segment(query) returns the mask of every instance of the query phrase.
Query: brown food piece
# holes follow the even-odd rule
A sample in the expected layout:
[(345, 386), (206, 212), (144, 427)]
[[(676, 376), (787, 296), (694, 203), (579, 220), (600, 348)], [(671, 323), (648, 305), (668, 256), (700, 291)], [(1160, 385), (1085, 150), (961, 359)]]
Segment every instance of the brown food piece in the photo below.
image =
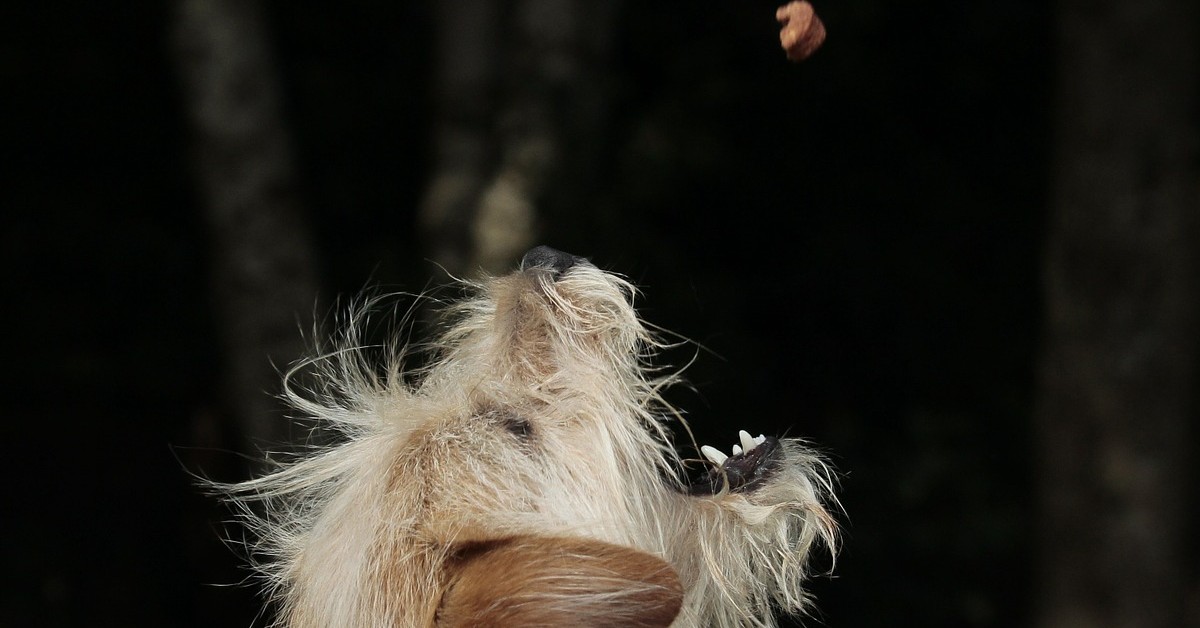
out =
[(809, 2), (797, 0), (779, 8), (775, 17), (782, 25), (780, 36), (781, 45), (787, 53), (787, 59), (798, 62), (805, 60), (819, 48), (825, 39), (825, 28)]

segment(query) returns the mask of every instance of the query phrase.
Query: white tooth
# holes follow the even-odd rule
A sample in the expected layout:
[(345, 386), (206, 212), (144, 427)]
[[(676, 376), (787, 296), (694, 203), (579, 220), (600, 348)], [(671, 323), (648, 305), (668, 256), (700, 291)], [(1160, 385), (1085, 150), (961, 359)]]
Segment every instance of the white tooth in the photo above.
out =
[(742, 449), (739, 445), (735, 444), (732, 447), (732, 454), (735, 455), (739, 455), (743, 453)]
[(761, 434), (759, 436), (754, 439), (755, 443), (757, 444), (761, 444), (766, 441), (765, 440), (765, 436)]
[(749, 433), (744, 430), (739, 431), (739, 436), (743, 450), (748, 451), (752, 450), (758, 444), (753, 437), (751, 437)]
[(727, 460), (727, 456), (719, 450), (710, 446), (706, 445), (701, 447), (701, 453), (712, 462), (717, 465), (722, 465)]

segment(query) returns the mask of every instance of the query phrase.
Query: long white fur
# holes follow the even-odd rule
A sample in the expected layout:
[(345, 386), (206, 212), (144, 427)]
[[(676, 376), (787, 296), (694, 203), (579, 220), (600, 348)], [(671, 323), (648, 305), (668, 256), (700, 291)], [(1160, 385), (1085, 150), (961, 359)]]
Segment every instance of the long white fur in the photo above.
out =
[[(808, 604), (804, 588), (810, 550), (819, 545), (835, 548), (835, 525), (824, 505), (832, 499), (830, 474), (821, 460), (797, 440), (783, 440), (783, 462), (765, 484), (751, 491), (692, 497), (676, 479), (681, 466), (667, 424), (679, 416), (658, 393), (676, 378), (651, 366), (650, 360), (660, 345), (632, 309), (633, 286), (585, 262), (556, 278), (544, 269), (530, 269), (472, 284), (473, 295), (452, 308), (446, 333), (431, 349), (430, 367), (405, 374), (403, 350), (388, 351), (382, 371), (370, 362), (360, 334), (365, 314), (352, 315), (337, 347), (291, 372), (315, 371), (316, 385), (285, 387), (288, 399), (299, 412), (338, 436), (334, 445), (314, 448), (266, 476), (224, 488), (250, 528), (251, 552), (268, 591), (279, 605), (278, 624), (297, 628), (343, 626), (429, 626), (435, 619), (443, 560), (456, 542), (519, 535), (578, 536), (629, 546), (663, 558), (675, 569), (685, 590), (684, 607), (673, 626), (775, 626), (774, 609), (796, 614)], [(523, 417), (533, 429), (525, 444), (504, 429), (512, 416)]]

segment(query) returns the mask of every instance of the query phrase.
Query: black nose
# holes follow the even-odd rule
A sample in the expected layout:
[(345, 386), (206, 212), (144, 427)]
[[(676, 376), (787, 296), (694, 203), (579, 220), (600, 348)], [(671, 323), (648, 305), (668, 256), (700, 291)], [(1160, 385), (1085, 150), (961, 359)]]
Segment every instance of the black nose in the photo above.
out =
[(557, 275), (562, 273), (580, 263), (586, 262), (585, 258), (580, 257), (542, 245), (529, 250), (522, 258), (520, 266), (521, 271), (533, 268), (545, 268), (553, 271)]

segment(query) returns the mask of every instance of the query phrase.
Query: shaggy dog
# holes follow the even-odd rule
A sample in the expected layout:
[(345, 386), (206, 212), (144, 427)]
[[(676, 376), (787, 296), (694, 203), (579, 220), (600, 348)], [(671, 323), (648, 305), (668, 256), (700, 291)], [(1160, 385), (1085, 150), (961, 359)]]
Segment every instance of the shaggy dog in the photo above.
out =
[(711, 447), (701, 448), (710, 470), (696, 483), (679, 479), (683, 462), (674, 449), (667, 423), (679, 417), (659, 394), (675, 377), (650, 366), (649, 359), (661, 345), (634, 313), (632, 285), (576, 256), (539, 246), (526, 254), (518, 271), (473, 285), (474, 296), (450, 308), (447, 331), (432, 347), (429, 367), (405, 373), (402, 351), (390, 351), (384, 365), (372, 364), (361, 338), (364, 314), (352, 316), (336, 348), (298, 367), (316, 371), (320, 383), (302, 391), (285, 385), (295, 409), (339, 436), (334, 444), (312, 449), (266, 476), (224, 488), (252, 528), (251, 550), (278, 608), (277, 625), (295, 628), (471, 626), (775, 626), (774, 613), (804, 610), (808, 555), (816, 546), (835, 547), (835, 523), (825, 507), (832, 499), (830, 475), (820, 458), (798, 441), (741, 433), (729, 456)]

